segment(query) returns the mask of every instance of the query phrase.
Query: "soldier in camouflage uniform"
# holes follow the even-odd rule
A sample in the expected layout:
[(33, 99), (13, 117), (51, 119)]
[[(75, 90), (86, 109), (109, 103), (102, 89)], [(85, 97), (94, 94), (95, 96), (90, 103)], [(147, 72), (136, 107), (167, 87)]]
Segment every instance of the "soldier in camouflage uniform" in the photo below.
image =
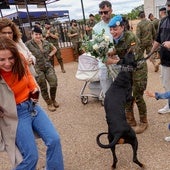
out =
[(89, 17), (89, 19), (86, 24), (86, 32), (88, 37), (89, 35), (89, 39), (92, 39), (92, 32), (93, 28), (96, 23), (95, 19), (93, 14), (90, 14)]
[[(151, 21), (150, 21), (145, 18), (145, 14), (144, 11), (142, 11), (139, 13), (139, 17), (141, 20), (137, 25), (136, 30), (136, 34), (140, 41), (140, 47), (143, 53), (146, 51), (146, 54), (149, 54), (151, 50), (152, 46), (152, 44), (154, 40), (156, 37), (156, 31), (154, 27), (154, 26)], [(155, 60), (151, 60), (151, 62), (152, 62), (155, 68), (155, 72), (156, 71), (158, 71), (156, 67), (155, 66), (156, 66), (156, 64)]]
[[(159, 70), (160, 60), (159, 52), (155, 52), (150, 58), (150, 60), (153, 64), (155, 69), (155, 73), (156, 72)], [(156, 31), (156, 33), (157, 33), (159, 25), (160, 20), (154, 17), (152, 13), (150, 13), (148, 17), (153, 24)], [(158, 63), (157, 61), (158, 59)]]
[[(59, 106), (55, 99), (56, 98), (57, 84), (57, 77), (55, 73), (54, 67), (51, 65), (50, 58), (56, 53), (57, 49), (50, 43), (42, 38), (42, 32), (41, 28), (37, 27), (34, 27), (32, 30), (32, 39), (26, 42), (26, 45), (28, 48), (36, 58), (36, 61), (35, 68), (37, 75), (36, 80), (38, 84), (40, 87), (42, 96), (46, 103), (49, 111), (55, 111), (58, 106), (59, 108)], [(50, 94), (50, 96), (48, 92), (47, 82), (49, 83), (50, 91), (49, 89)]]
[[(52, 28), (52, 26), (50, 22), (48, 21), (46, 21), (45, 24), (45, 29), (43, 31), (43, 36), (47, 41), (51, 43), (56, 47), (57, 51), (55, 54), (55, 55), (57, 59), (59, 64), (60, 64), (61, 70), (64, 74), (65, 72), (64, 66), (63, 64), (63, 60), (61, 56), (61, 52), (59, 47), (59, 43), (58, 42), (59, 36), (56, 29), (54, 28)], [(54, 66), (54, 57), (52, 57), (51, 60), (52, 65)]]
[(71, 26), (68, 31), (68, 36), (70, 39), (73, 45), (74, 55), (74, 60), (77, 61), (78, 61), (78, 56), (81, 55), (81, 49), (80, 51), (81, 43), (81, 33), (79, 27), (78, 29), (77, 21), (73, 19), (70, 23)]
[(151, 12), (148, 16), (148, 18), (153, 24), (156, 32), (157, 32), (159, 24), (159, 19), (155, 18)]
[[(132, 82), (133, 100), (128, 103), (127, 102), (126, 111), (126, 117), (128, 122), (134, 129), (136, 133), (141, 133), (146, 129), (148, 125), (147, 116), (147, 111), (146, 104), (143, 97), (144, 91), (146, 89), (147, 83), (147, 71), (148, 73), (146, 61), (144, 63), (140, 65), (140, 68), (134, 71), (132, 77)], [(139, 41), (137, 37), (130, 31), (125, 31), (124, 28), (124, 23), (122, 17), (119, 15), (112, 18), (109, 23), (110, 31), (113, 37), (114, 47), (115, 45), (116, 54), (120, 58), (119, 62), (121, 62), (121, 60), (126, 54), (131, 53), (135, 55), (135, 59), (136, 61), (141, 59), (144, 57), (142, 52), (139, 47)], [(140, 122), (138, 126), (136, 126), (136, 121), (134, 117), (134, 112), (133, 110), (134, 102), (136, 103), (139, 111)], [(113, 59), (108, 57), (106, 64), (115, 64), (113, 60), (115, 59)]]

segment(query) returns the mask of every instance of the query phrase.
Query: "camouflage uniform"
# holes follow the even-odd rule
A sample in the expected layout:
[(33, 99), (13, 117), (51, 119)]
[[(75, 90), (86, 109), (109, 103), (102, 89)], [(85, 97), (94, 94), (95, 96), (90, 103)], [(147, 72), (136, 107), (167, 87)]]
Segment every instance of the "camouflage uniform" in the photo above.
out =
[[(126, 108), (126, 112), (129, 113), (133, 114), (132, 116), (134, 117), (133, 107), (134, 102), (136, 102), (137, 106), (139, 111), (140, 121), (143, 121), (144, 117), (146, 120), (147, 112), (146, 104), (143, 97), (144, 91), (146, 89), (147, 81), (147, 65), (145, 61), (140, 67), (140, 68), (133, 72), (132, 79), (133, 77), (132, 86), (133, 96), (133, 100), (127, 104)], [(133, 51), (135, 55), (135, 60), (139, 60), (139, 59), (143, 58), (143, 54), (139, 47), (139, 41), (137, 37), (130, 31), (125, 31), (122, 38), (121, 38), (116, 45), (115, 41), (114, 44), (116, 50), (116, 54), (118, 55), (120, 59), (124, 57), (127, 52), (128, 54), (128, 50)]]
[[(140, 47), (142, 51), (142, 53), (144, 53), (146, 49), (146, 54), (149, 54), (152, 48), (152, 44), (154, 40), (156, 37), (156, 31), (154, 26), (152, 22), (153, 21), (149, 21), (145, 18), (146, 19), (142, 19), (137, 25), (136, 32), (136, 34), (140, 41)], [(156, 56), (156, 52), (154, 57), (153, 56), (151, 61), (155, 67), (156, 63), (156, 62), (154, 58), (155, 58)]]
[[(153, 54), (150, 58), (150, 60), (153, 64), (155, 68), (155, 72), (157, 72), (159, 69), (160, 61), (160, 57), (159, 52), (155, 52), (154, 55)], [(155, 18), (154, 19), (152, 22), (156, 31), (156, 33), (157, 33), (160, 21), (159, 19)], [(158, 59), (158, 63), (157, 61)]]
[[(81, 55), (81, 49), (80, 51), (81, 43), (81, 39), (80, 41), (81, 37), (81, 33), (79, 27), (78, 29), (78, 25), (77, 27), (73, 27), (71, 26), (68, 31), (68, 36), (69, 36), (71, 41), (73, 45), (74, 52), (74, 56), (75, 62), (77, 60), (79, 55)], [(69, 35), (75, 34), (76, 32), (78, 35), (71, 37)]]
[[(88, 26), (86, 27), (93, 28), (96, 23), (96, 21), (94, 20), (88, 20), (86, 24)], [(87, 32), (86, 30), (87, 36), (89, 36), (90, 39), (92, 39), (92, 30), (88, 30)]]
[(146, 54), (149, 54), (150, 50), (151, 52), (152, 44), (156, 36), (156, 32), (154, 26), (151, 21), (146, 20), (148, 19), (143, 19), (137, 24), (136, 33), (136, 34), (140, 41), (140, 47), (143, 53), (144, 53), (145, 49), (146, 50)]
[(157, 33), (158, 28), (160, 20), (156, 18), (155, 17), (153, 21), (150, 21), (153, 23), (156, 33)]
[[(42, 44), (43, 50), (43, 52), (38, 46), (33, 39), (26, 42), (26, 45), (28, 48), (36, 58), (36, 60), (35, 69), (38, 76), (37, 75), (36, 80), (38, 84), (40, 87), (42, 96), (45, 101), (46, 101), (47, 105), (51, 105), (54, 100), (55, 102), (57, 87), (57, 77), (55, 73), (55, 71), (52, 65), (51, 64), (49, 57), (49, 54), (53, 48), (53, 45), (48, 42), (49, 41), (44, 40), (42, 41), (43, 45)], [(46, 81), (49, 83), (50, 89), (50, 95), (49, 97), (48, 90), (48, 89)]]
[[(59, 64), (60, 64), (62, 72), (63, 71), (64, 72), (63, 60), (61, 56), (61, 51), (60, 51), (58, 39), (51, 37), (52, 36), (46, 37), (46, 35), (48, 30), (44, 29), (43, 32), (43, 36), (47, 41), (51, 43), (56, 47), (57, 51), (55, 55), (57, 59)], [(57, 36), (58, 36), (58, 34), (55, 28), (50, 28), (49, 32), (50, 30), (50, 34), (51, 33)], [(54, 58), (52, 57), (50, 61), (51, 61), (51, 62), (54, 67)]]

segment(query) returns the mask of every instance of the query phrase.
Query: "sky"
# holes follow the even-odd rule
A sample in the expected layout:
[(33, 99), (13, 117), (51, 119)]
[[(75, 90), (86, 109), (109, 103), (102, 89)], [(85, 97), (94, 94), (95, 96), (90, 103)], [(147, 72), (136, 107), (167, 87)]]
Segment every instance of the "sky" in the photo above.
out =
[[(82, 19), (83, 17), (81, 1), (83, 2), (85, 17), (88, 18), (89, 14), (97, 14), (99, 9), (98, 7), (99, 3), (103, 0), (60, 0), (60, 1), (53, 3), (47, 5), (47, 9), (50, 10), (69, 10), (70, 18), (71, 19)], [(140, 6), (140, 5), (144, 4), (144, 0), (110, 0), (111, 4), (112, 2), (113, 13), (116, 14), (125, 14), (129, 12), (136, 7)], [(12, 13), (16, 12), (15, 8), (11, 8), (10, 10), (2, 10), (3, 15), (6, 15), (12, 12)], [(29, 11), (33, 10), (35, 8), (33, 7), (29, 7)], [(19, 9), (19, 11), (24, 11), (23, 9)], [(44, 9), (41, 10), (45, 10), (45, 7)]]

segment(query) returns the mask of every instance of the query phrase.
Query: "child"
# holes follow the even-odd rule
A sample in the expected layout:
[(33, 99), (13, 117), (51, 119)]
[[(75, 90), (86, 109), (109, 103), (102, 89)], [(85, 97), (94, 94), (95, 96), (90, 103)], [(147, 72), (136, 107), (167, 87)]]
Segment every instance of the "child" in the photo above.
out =
[[(170, 105), (170, 91), (164, 93), (160, 93), (156, 92), (145, 91), (146, 96), (151, 97), (152, 97), (158, 100), (161, 99), (168, 99), (169, 107)], [(166, 141), (170, 142), (170, 136), (166, 137), (165, 138)], [(170, 123), (168, 127), (169, 129), (170, 131)]]

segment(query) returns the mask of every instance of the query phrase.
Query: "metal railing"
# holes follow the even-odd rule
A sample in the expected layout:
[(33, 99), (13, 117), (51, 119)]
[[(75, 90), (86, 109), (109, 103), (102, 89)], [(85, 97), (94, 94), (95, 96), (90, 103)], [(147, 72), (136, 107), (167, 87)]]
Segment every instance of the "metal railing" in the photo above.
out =
[[(59, 35), (59, 47), (62, 48), (68, 47), (72, 47), (72, 44), (69, 37), (68, 36), (68, 31), (70, 27), (70, 23), (57, 23), (55, 24), (54, 25), (54, 26), (56, 29)], [(30, 27), (25, 28), (27, 27), (21, 29), (23, 36), (23, 40), (24, 42), (30, 39), (31, 37), (31, 31)], [(78, 26), (82, 35), (86, 34), (85, 33), (85, 25), (81, 23), (78, 23)]]

